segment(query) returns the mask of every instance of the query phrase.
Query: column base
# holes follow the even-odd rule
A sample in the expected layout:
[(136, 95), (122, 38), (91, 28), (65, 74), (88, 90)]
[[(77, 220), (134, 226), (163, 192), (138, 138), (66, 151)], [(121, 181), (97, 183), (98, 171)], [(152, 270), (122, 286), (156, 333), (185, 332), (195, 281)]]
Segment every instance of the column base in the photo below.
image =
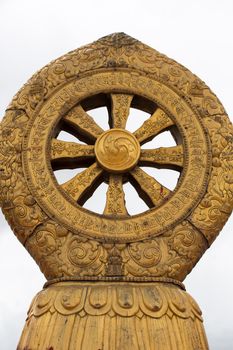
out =
[(201, 311), (196, 303), (190, 295), (179, 287), (170, 283), (152, 282), (154, 283), (99, 282), (60, 282), (49, 286), (37, 294), (31, 304), (25, 326), (17, 350), (127, 350), (208, 350), (208, 345), (202, 321)]

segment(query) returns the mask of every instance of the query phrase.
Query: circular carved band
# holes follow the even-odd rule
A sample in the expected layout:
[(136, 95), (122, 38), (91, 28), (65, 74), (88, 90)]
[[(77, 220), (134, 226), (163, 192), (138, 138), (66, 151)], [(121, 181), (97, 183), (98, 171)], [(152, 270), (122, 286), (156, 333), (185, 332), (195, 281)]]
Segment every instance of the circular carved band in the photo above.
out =
[(84, 276), (80, 277), (76, 276), (78, 277), (70, 277), (58, 278), (51, 280), (47, 281), (44, 285), (44, 289), (50, 286), (51, 285), (58, 284), (64, 282), (86, 282), (90, 281), (113, 282), (128, 282), (149, 283), (153, 282), (160, 283), (169, 283), (179, 287), (183, 290), (186, 290), (185, 285), (181, 282), (175, 279), (164, 277), (111, 277), (103, 277), (100, 279), (99, 277), (89, 276)]
[[(36, 109), (34, 116), (28, 125), (23, 147), (23, 165), (29, 188), (37, 201), (50, 217), (55, 217), (57, 221), (73, 232), (80, 233), (87, 236), (99, 239), (109, 239), (113, 241), (135, 241), (158, 235), (187, 217), (191, 210), (198, 204), (206, 190), (210, 159), (208, 139), (197, 113), (192, 105), (167, 85), (163, 84), (140, 73), (135, 74), (127, 69), (115, 71), (97, 71), (71, 81), (61, 87)], [(81, 207), (64, 192), (58, 184), (53, 174), (50, 161), (50, 144), (53, 131), (61, 118), (79, 102), (92, 94), (104, 93), (117, 92), (129, 93), (141, 96), (156, 103), (161, 109), (165, 111), (174, 122), (183, 138), (184, 156), (184, 168), (179, 184), (175, 190), (162, 205), (135, 216), (128, 217), (118, 220), (93, 213)], [(135, 143), (135, 154), (133, 158), (135, 163), (137, 156), (137, 147)], [(122, 166), (126, 169), (131, 167), (131, 163)], [(97, 149), (97, 157), (101, 158)], [(98, 160), (105, 164), (106, 160)], [(200, 165), (200, 155), (202, 160)]]

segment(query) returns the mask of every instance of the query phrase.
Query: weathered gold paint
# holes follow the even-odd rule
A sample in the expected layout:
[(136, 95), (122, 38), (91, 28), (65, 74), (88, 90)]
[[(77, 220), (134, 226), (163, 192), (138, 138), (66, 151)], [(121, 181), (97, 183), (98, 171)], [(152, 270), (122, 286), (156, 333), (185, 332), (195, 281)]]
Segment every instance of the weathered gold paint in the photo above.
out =
[[(233, 206), (232, 155), (233, 128), (220, 101), (203, 82), (184, 67), (133, 38), (121, 33), (115, 33), (74, 51), (54, 61), (35, 74), (18, 93), (8, 107), (0, 128), (0, 201), (3, 212), (15, 234), (36, 261), (48, 281), (32, 302), (18, 348), (20, 350), (59, 350), (96, 349), (117, 350), (122, 349), (169, 350), (207, 350), (208, 346), (202, 322), (201, 311), (193, 299), (185, 291), (182, 282), (217, 236), (230, 214)], [(175, 169), (181, 173), (175, 190), (170, 190), (143, 170), (143, 166)], [(129, 181), (149, 207), (147, 211), (134, 216), (128, 213), (123, 185)], [(97, 214), (82, 207), (85, 202), (103, 181), (108, 185), (105, 207), (102, 214)], [(177, 146), (151, 149), (141, 146), (165, 130), (171, 131)], [(149, 118), (134, 132), (127, 131), (127, 121), (132, 107), (150, 114)], [(104, 106), (108, 109), (110, 130), (104, 131), (91, 116), (90, 110)], [(53, 174), (57, 169), (85, 167), (82, 172), (60, 185)], [(67, 142), (58, 138), (62, 129), (78, 137), (77, 142)]]

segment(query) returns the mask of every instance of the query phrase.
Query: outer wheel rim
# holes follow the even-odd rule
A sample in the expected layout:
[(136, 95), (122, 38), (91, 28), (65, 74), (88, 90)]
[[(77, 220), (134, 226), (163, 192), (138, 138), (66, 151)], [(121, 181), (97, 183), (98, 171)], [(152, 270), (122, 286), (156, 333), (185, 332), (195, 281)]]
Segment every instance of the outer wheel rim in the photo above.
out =
[[(163, 232), (170, 226), (170, 222), (166, 225), (162, 224), (159, 230), (154, 230), (153, 227), (146, 231), (144, 235), (132, 234), (132, 231), (129, 235), (121, 233), (118, 237), (118, 234), (114, 234), (110, 237), (107, 233), (109, 226), (104, 233), (102, 229), (101, 235), (96, 234), (92, 232), (92, 233), (88, 232), (88, 227), (79, 228), (77, 232), (82, 232), (86, 235), (100, 239), (109, 239), (115, 241), (120, 241), (124, 240), (128, 241), (139, 240), (151, 236), (155, 236)], [(25, 149), (24, 153), (24, 157), (25, 169), (27, 176), (27, 178), (30, 179), (30, 175), (28, 171), (26, 163), (27, 163), (27, 157), (28, 141), (27, 141), (30, 131), (26, 136), (24, 149)], [(198, 199), (195, 204), (190, 207), (186, 211), (185, 215), (181, 215), (176, 221), (177, 222), (183, 220), (194, 206), (198, 203), (201, 198), (201, 193), (199, 193)], [(29, 180), (28, 185), (31, 189), (37, 199), (39, 204), (44, 206), (44, 203), (40, 201), (40, 199), (36, 193), (34, 188), (31, 184)], [(62, 221), (62, 224), (66, 226), (71, 230), (75, 231), (77, 230), (73, 226), (74, 221), (70, 226), (68, 222)], [(206, 180), (208, 172), (208, 162), (206, 159), (206, 166), (204, 178)], [(208, 147), (208, 141), (205, 136), (206, 152), (206, 157), (207, 159)], [(117, 218), (110, 218), (114, 221), (111, 225), (115, 224)], [(124, 76), (127, 70), (120, 70)], [(124, 92), (128, 93), (127, 87), (124, 87)], [(118, 90), (115, 87), (113, 92), (119, 92), (119, 87)], [(51, 216), (51, 211), (46, 208), (45, 209)], [(131, 220), (131, 218), (127, 219), (122, 217), (122, 221), (127, 220)], [(204, 192), (205, 185), (204, 182), (202, 186)], [(101, 76), (102, 72), (95, 72)], [(199, 119), (200, 128), (203, 129)], [(166, 110), (166, 106), (163, 106), (163, 110)], [(141, 214), (137, 214), (139, 215), (133, 217), (140, 217)], [(96, 218), (100, 215), (94, 214)], [(142, 74), (142, 79), (146, 79), (143, 76)], [(87, 210), (83, 209), (86, 214)], [(175, 224), (173, 220), (171, 224)], [(197, 115), (195, 113), (196, 117), (198, 119)], [(193, 110), (192, 108), (192, 113), (194, 113)], [(75, 102), (77, 103), (77, 99)], [(31, 126), (29, 126), (29, 130)], [(84, 98), (85, 96), (81, 97)], [(203, 134), (204, 136), (204, 129)], [(47, 161), (48, 164), (48, 158)]]

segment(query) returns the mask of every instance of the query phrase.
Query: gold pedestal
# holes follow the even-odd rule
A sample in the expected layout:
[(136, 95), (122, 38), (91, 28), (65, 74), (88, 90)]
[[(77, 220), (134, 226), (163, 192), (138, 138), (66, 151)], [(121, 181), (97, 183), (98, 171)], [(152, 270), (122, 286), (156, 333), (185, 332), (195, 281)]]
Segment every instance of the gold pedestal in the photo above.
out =
[(101, 350), (131, 350), (186, 350), (207, 350), (208, 346), (202, 322), (201, 312), (198, 306), (191, 296), (179, 287), (169, 283), (138, 283), (104, 282), (100, 283), (92, 282), (62, 282), (51, 285), (38, 293), (33, 301), (28, 313), (28, 317), (19, 343), (18, 350), (28, 349), (33, 350)]

